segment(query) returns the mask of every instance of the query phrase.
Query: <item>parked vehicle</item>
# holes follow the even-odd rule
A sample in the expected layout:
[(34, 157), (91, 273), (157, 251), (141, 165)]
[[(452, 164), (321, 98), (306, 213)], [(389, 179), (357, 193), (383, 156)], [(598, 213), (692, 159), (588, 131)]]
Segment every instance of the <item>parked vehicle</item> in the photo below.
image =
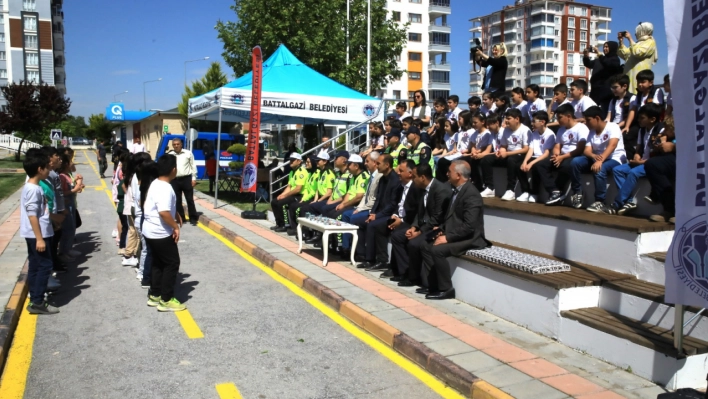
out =
[[(204, 149), (210, 149), (216, 153), (218, 133), (208, 133), (200, 132), (197, 139), (192, 142), (191, 150), (194, 155), (198, 179), (207, 179), (205, 162)], [(219, 158), (219, 163), (220, 167), (228, 167), (229, 162), (244, 162), (244, 155), (233, 155), (225, 151), (232, 145), (238, 143), (245, 144), (244, 135), (237, 136), (229, 134), (221, 133), (221, 152)], [(184, 135), (167, 134), (162, 137), (157, 150), (157, 154), (156, 158), (164, 154), (169, 150), (172, 150), (171, 141), (176, 138), (185, 139)]]

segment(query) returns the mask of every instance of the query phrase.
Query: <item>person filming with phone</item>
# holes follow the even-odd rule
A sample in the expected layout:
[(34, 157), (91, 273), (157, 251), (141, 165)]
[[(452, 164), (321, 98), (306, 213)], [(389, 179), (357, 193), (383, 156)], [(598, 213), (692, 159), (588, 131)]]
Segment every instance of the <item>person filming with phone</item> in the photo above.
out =
[[(643, 70), (651, 69), (658, 59), (658, 53), (655, 39), (652, 37), (654, 28), (652, 23), (646, 22), (642, 22), (635, 28), (636, 42), (628, 31), (618, 32), (619, 46), (618, 56), (625, 60), (624, 73), (630, 78), (629, 93), (636, 93), (636, 77), (639, 72)], [(629, 41), (629, 47), (625, 46), (625, 39)]]
[[(612, 41), (607, 41), (602, 47), (602, 51), (599, 50), (597, 46), (589, 47), (584, 50), (583, 65), (592, 70), (592, 74), (590, 78), (591, 90), (589, 97), (606, 112), (613, 97), (609, 81), (611, 77), (623, 73), (623, 68), (620, 63), (620, 59), (617, 53), (619, 46), (618, 42)], [(593, 52), (594, 58), (590, 57)]]

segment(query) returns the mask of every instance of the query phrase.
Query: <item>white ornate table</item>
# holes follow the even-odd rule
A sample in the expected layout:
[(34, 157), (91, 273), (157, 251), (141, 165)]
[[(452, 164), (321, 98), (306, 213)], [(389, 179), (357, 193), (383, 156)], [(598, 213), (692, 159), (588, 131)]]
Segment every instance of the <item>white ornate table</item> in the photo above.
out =
[(306, 218), (307, 217), (301, 217), (297, 219), (298, 223), (297, 232), (299, 244), (298, 254), (302, 252), (303, 243), (302, 234), (302, 227), (304, 226), (317, 231), (322, 232), (322, 246), (324, 254), (323, 261), (323, 266), (326, 266), (328, 261), (329, 238), (330, 234), (348, 233), (353, 235), (351, 258), (352, 265), (355, 265), (355, 249), (358, 242), (358, 238), (357, 234), (358, 226), (342, 222), (338, 225), (334, 224), (328, 224)]

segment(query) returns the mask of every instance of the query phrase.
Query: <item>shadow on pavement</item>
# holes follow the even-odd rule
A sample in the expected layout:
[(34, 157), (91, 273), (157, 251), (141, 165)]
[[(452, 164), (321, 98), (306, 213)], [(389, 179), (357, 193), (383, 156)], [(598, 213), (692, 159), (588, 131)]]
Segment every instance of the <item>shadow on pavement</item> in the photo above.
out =
[(705, 392), (700, 392), (694, 389), (680, 389), (675, 392), (664, 393), (657, 396), (657, 399), (703, 399), (708, 397)]
[(179, 272), (176, 281), (176, 289), (175, 296), (180, 302), (185, 303), (192, 298), (191, 293), (199, 283), (198, 281), (184, 281), (192, 275)]
[(84, 283), (91, 278), (82, 274), (89, 267), (80, 267), (92, 258), (92, 254), (98, 249), (100, 242), (97, 232), (83, 232), (75, 235), (77, 244), (73, 247), (83, 254), (78, 256), (75, 262), (67, 264), (67, 272), (58, 274), (57, 277), (61, 284), (61, 288), (51, 296), (51, 301), (55, 306), (60, 307), (67, 305), (74, 299), (80, 295), (83, 290), (91, 286)]

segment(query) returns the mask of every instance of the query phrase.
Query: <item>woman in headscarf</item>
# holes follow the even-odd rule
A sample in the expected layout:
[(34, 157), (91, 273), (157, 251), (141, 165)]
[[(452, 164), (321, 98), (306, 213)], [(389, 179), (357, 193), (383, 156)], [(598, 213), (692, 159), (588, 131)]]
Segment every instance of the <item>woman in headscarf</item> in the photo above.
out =
[[(617, 74), (621, 74), (623, 70), (617, 53), (619, 46), (618, 42), (609, 41), (604, 44), (602, 52), (596, 47), (584, 51), (583, 65), (592, 70), (592, 74), (590, 78), (591, 90), (590, 97), (597, 105), (601, 106), (604, 112), (608, 111), (609, 104), (613, 97), (613, 95), (610, 89), (609, 78)], [(594, 59), (589, 58), (590, 50), (597, 55)]]
[[(629, 32), (619, 32), (618, 37), (620, 41), (620, 47), (618, 53), (619, 57), (625, 60), (624, 72), (630, 79), (629, 91), (636, 94), (636, 75), (641, 71), (647, 69), (651, 69), (658, 59), (658, 53), (655, 40), (652, 35), (654, 27), (652, 23), (644, 22), (638, 25), (635, 31), (637, 41), (635, 42)], [(624, 41), (625, 38), (629, 40), (630, 46), (625, 48)]]
[(485, 68), (483, 91), (493, 93), (498, 92), (503, 93), (505, 89), (506, 74), (508, 69), (507, 50), (503, 42), (492, 47), (492, 57), (488, 56), (478, 49), (475, 54), (474, 61), (483, 68)]

